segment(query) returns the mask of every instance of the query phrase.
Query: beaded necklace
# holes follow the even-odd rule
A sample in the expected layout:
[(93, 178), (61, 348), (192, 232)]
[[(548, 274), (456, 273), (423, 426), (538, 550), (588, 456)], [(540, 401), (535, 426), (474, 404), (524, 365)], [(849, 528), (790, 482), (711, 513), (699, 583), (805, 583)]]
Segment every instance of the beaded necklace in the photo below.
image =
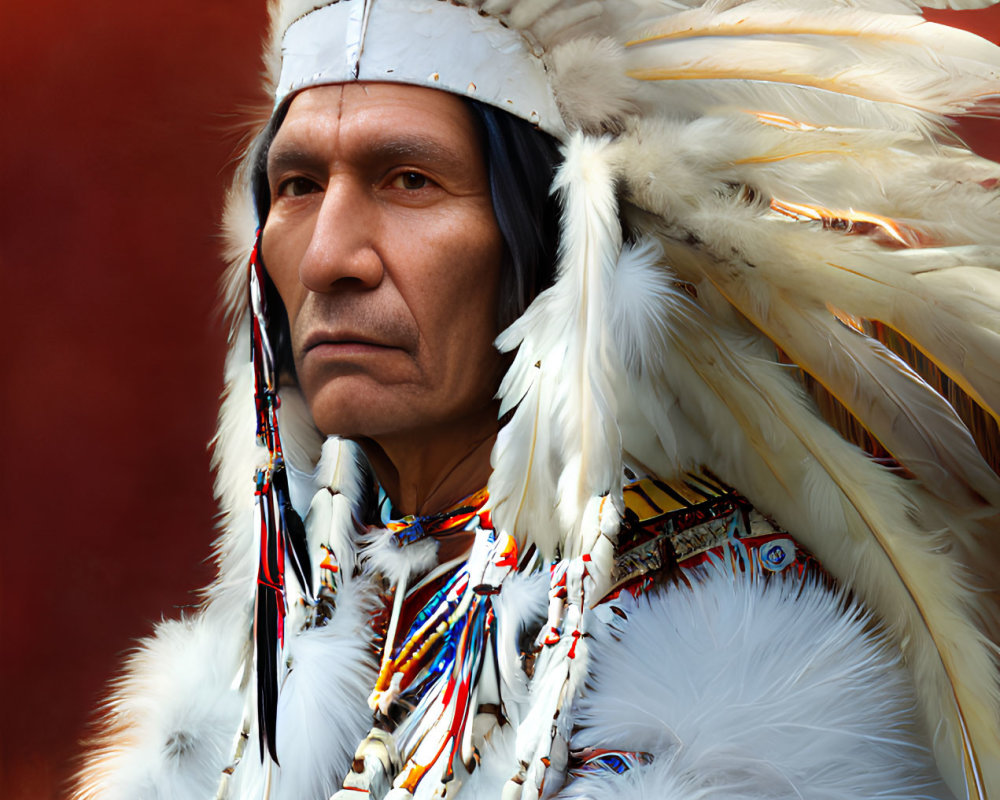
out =
[(394, 589), (393, 608), (388, 626), (380, 671), (369, 702), (374, 712), (375, 726), (358, 748), (352, 769), (335, 798), (356, 798), (358, 791), (368, 791), (372, 797), (400, 798), (440, 794), (455, 778), (460, 758), (464, 773), (472, 770), (479, 756), (472, 735), (471, 718), (475, 715), (484, 664), (495, 659), (496, 621), (492, 603), (505, 577), (517, 568), (517, 545), (511, 536), (494, 531), (486, 505), (488, 498), (485, 488), (443, 513), (391, 522), (387, 526), (397, 544), (404, 547), (431, 535), (439, 536), (457, 531), (475, 531), (475, 539), (468, 557), (423, 604), (403, 635), (396, 641), (407, 581), (404, 577)]

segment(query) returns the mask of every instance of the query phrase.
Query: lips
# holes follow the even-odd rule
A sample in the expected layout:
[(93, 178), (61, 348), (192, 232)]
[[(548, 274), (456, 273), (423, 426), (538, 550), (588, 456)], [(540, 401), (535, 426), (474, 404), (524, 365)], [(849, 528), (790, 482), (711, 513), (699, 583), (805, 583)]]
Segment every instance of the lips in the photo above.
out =
[(303, 353), (307, 353), (317, 348), (325, 346), (346, 346), (357, 345), (369, 347), (392, 348), (396, 346), (386, 342), (377, 337), (358, 332), (337, 330), (339, 331), (314, 331), (305, 338), (302, 349)]

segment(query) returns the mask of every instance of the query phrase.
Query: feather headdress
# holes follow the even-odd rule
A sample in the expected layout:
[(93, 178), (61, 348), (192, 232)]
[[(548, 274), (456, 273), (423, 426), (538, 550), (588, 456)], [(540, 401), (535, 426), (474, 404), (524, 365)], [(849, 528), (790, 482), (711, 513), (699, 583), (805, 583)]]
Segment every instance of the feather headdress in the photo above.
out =
[[(603, 588), (620, 512), (622, 466), (670, 477), (696, 465), (708, 468), (788, 529), (885, 622), (917, 680), (922, 710), (942, 770), (956, 794), (973, 798), (1000, 796), (1000, 691), (996, 655), (1000, 496), (996, 454), (984, 459), (1000, 413), (1000, 166), (975, 156), (948, 129), (951, 117), (1000, 114), (1000, 48), (973, 35), (925, 21), (910, 0), (679, 0), (485, 0), (424, 0), (459, 26), (491, 24), (520, 79), (501, 81), (505, 66), (474, 63), (475, 81), (444, 48), (429, 48), (448, 68), (430, 68), (415, 54), (412, 72), (379, 65), (381, 8), (415, 5), (394, 0), (345, 0), (330, 4), (290, 0), (273, 6), (266, 79), (277, 103), (306, 86), (358, 79), (423, 83), (494, 103), (535, 122), (563, 142), (565, 160), (554, 186), (564, 210), (557, 280), (497, 342), (515, 356), (500, 390), (503, 414), (512, 414), (495, 447), (490, 492), (494, 524), (549, 559), (561, 559), (575, 589), (550, 612), (578, 635)], [(548, 758), (568, 727), (559, 707), (545, 709), (548, 727), (518, 736), (519, 759)], [(317, 64), (308, 19), (319, 12), (343, 18), (334, 29), (346, 58), (336, 65)], [(577, 664), (555, 655), (544, 659), (536, 679), (561, 697), (581, 683)], [(245, 172), (231, 202), (234, 237), (247, 244), (253, 240)], [(235, 327), (247, 326), (245, 252), (231, 274)], [(512, 786), (538, 792), (542, 781), (530, 765)], [(958, 8), (991, 4), (975, 1), (923, 3)], [(856, 445), (865, 442), (885, 457), (875, 460)], [(222, 447), (240, 426), (226, 422)]]

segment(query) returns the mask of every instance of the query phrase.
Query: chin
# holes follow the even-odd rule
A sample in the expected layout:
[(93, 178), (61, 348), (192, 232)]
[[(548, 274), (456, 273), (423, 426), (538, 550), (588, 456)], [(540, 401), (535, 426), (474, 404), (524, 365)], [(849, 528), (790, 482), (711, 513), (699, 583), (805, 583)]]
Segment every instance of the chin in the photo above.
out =
[(407, 407), (400, 397), (391, 397), (388, 391), (376, 392), (366, 391), (357, 387), (345, 387), (335, 390), (328, 386), (315, 397), (306, 397), (315, 426), (325, 435), (334, 435), (350, 439), (371, 438), (391, 433), (413, 416), (412, 408)]
[(382, 419), (381, 415), (373, 414), (371, 409), (362, 409), (352, 408), (346, 405), (336, 408), (313, 408), (312, 415), (316, 426), (322, 434), (329, 436), (333, 435), (348, 439), (371, 438), (387, 431), (387, 421)]

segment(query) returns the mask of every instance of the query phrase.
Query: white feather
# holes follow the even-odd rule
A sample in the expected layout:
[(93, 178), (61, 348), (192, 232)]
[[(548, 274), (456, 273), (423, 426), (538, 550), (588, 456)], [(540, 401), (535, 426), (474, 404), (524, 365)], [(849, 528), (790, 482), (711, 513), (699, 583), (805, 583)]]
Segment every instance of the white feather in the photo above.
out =
[[(907, 365), (878, 342), (847, 328), (826, 311), (808, 311), (799, 304), (771, 303), (767, 319), (753, 319), (774, 340), (780, 343), (792, 360), (814, 376), (842, 402), (929, 491), (953, 505), (957, 513), (976, 511), (985, 503), (1000, 508), (1000, 480), (981, 456), (971, 435), (953, 408)], [(751, 306), (738, 304), (752, 315)]]
[[(666, 337), (666, 346), (657, 351), (655, 334), (644, 341), (652, 347), (643, 362), (651, 365), (648, 389), (678, 395), (680, 405), (712, 451), (704, 463), (792, 532), (832, 571), (884, 616), (918, 678), (928, 728), (939, 730), (938, 752), (955, 786), (960, 784), (961, 767), (956, 761), (958, 726), (953, 703), (954, 692), (986, 762), (1000, 751), (992, 720), (1000, 698), (992, 652), (975, 623), (979, 598), (969, 587), (954, 552), (942, 551), (946, 535), (962, 536), (962, 529), (954, 522), (950, 535), (935, 529), (939, 519), (916, 511), (929, 500), (917, 487), (891, 477), (843, 441), (816, 416), (785, 369), (761, 355), (767, 351), (745, 333), (704, 317), (690, 296), (671, 286), (669, 272), (647, 263), (642, 283), (648, 296), (664, 298), (659, 317), (645, 320), (645, 327)], [(649, 464), (655, 469), (673, 466), (665, 455), (663, 462)], [(654, 402), (644, 406), (656, 413)], [(933, 593), (920, 591), (933, 585)]]
[[(669, 17), (661, 32), (634, 35), (627, 46), (628, 75), (641, 80), (671, 81), (699, 79), (757, 81), (798, 85), (946, 114), (992, 108), (1000, 59), (995, 48), (978, 36), (910, 17), (827, 6), (813, 12), (805, 2), (795, 7), (759, 0), (721, 11), (709, 6)], [(927, 51), (932, 45), (936, 57), (927, 58)]]
[[(620, 508), (621, 449), (615, 416), (615, 355), (606, 347), (606, 301), (621, 245), (614, 186), (616, 164), (608, 158), (608, 142), (577, 134), (571, 139), (553, 188), (563, 197), (564, 244), (559, 259), (556, 284), (540, 296), (526, 314), (497, 339), (501, 350), (519, 349), (500, 391), (505, 408), (520, 400), (515, 416), (499, 437), (494, 454), (490, 493), (494, 519), (500, 528), (531, 539), (547, 557), (559, 547), (570, 556), (586, 552), (591, 542), (581, 529), (583, 511), (590, 497), (610, 495)], [(554, 478), (558, 528), (552, 530), (551, 495), (533, 502), (533, 496), (550, 487)], [(545, 418), (554, 421), (554, 434), (540, 434), (538, 420)], [(515, 452), (513, 441), (528, 449)]]
[[(560, 538), (554, 499), (559, 463), (554, 460), (554, 429), (547, 423), (546, 414), (555, 404), (554, 392), (557, 385), (559, 364), (532, 360), (530, 348), (520, 348), (500, 386), (501, 414), (507, 414), (511, 408), (517, 408), (509, 422), (499, 431), (491, 456), (493, 471), (488, 483), (493, 520), (499, 530), (509, 532), (517, 538), (522, 548), (526, 539), (545, 542), (543, 549), (554, 550)], [(533, 303), (521, 320), (527, 320), (551, 307), (551, 294), (543, 293)], [(505, 349), (509, 328), (496, 343), (499, 348)]]
[(282, 452), (286, 463), (301, 472), (312, 473), (318, 463), (326, 437), (317, 429), (302, 391), (296, 385), (282, 386), (279, 390), (280, 404), (278, 410), (278, 422), (281, 433)]
[[(251, 530), (254, 504), (254, 489), (252, 478), (257, 468), (267, 462), (267, 450), (256, 442), (256, 427), (253, 394), (253, 371), (244, 354), (242, 358), (233, 349), (227, 358), (226, 389), (220, 411), (216, 436), (213, 442), (213, 465), (216, 470), (215, 492), (221, 509), (222, 533), (215, 543), (214, 550), (219, 569), (217, 578), (206, 591), (207, 595), (232, 604), (235, 613), (245, 614), (248, 618), (254, 595), (259, 552), (255, 537), (246, 534)], [(247, 325), (240, 328), (249, 337)]]
[(672, 477), (705, 462), (707, 453), (680, 405), (678, 397), (669, 386), (651, 384), (657, 364), (669, 343), (660, 320), (664, 308), (676, 293), (676, 288), (667, 281), (645, 279), (655, 274), (663, 257), (662, 247), (656, 239), (644, 237), (637, 244), (623, 249), (610, 294), (609, 330), (634, 389), (618, 392), (619, 424), (626, 458), (630, 463), (641, 465), (642, 471), (664, 477)]
[(523, 669), (520, 656), (522, 639), (532, 639), (546, 617), (547, 604), (548, 577), (543, 571), (513, 574), (503, 582), (501, 592), (494, 597), (493, 604), (497, 622), (497, 656), (502, 688), (501, 695), (508, 715), (515, 726), (519, 724), (521, 711), (528, 696), (528, 681)]

